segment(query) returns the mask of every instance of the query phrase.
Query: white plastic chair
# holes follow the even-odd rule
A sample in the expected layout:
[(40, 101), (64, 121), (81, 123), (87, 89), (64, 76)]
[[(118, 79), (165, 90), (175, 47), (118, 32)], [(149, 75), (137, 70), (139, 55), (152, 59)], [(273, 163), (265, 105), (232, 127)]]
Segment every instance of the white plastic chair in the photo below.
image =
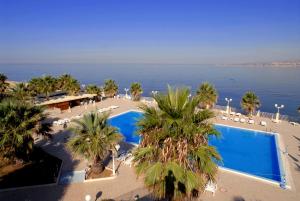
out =
[(132, 162), (134, 158), (135, 157), (131, 156), (125, 160), (124, 163), (125, 164), (129, 166), (130, 168), (132, 166)]
[(254, 124), (254, 120), (252, 119), (251, 119), (247, 122), (250, 124)]
[(241, 118), (240, 121), (241, 123), (245, 123), (247, 121), (243, 118)]
[(229, 118), (225, 116), (222, 116), (221, 119), (223, 120), (227, 120)]
[(211, 181), (210, 181), (206, 184), (205, 191), (213, 192), (212, 193), (214, 197), (216, 190), (217, 192), (217, 184)]
[(259, 123), (263, 126), (266, 126), (268, 124), (264, 121), (262, 121)]

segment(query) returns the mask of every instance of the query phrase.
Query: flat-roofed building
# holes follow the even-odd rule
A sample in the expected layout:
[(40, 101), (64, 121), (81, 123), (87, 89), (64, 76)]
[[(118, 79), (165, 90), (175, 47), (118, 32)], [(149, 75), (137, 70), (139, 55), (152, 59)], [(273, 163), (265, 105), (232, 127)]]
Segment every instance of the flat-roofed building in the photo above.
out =
[(46, 106), (49, 108), (58, 108), (62, 110), (66, 110), (75, 106), (81, 105), (81, 102), (85, 102), (91, 100), (95, 100), (95, 99), (97, 95), (95, 94), (82, 94), (84, 95), (72, 96), (64, 96), (60, 98), (53, 99), (39, 103), (36, 105)]

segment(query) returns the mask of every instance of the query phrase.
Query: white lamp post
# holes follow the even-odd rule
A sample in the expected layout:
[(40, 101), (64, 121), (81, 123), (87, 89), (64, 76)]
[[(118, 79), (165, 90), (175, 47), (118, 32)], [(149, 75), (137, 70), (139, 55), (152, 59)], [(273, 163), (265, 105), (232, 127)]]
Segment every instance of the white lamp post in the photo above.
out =
[(232, 103), (232, 99), (230, 98), (225, 98), (225, 101), (227, 101), (227, 104), (226, 111), (228, 115), (230, 112), (230, 106), (229, 105), (231, 101)]
[(125, 92), (126, 93), (125, 98), (128, 99), (128, 93), (129, 89), (128, 88), (124, 88)]
[[(115, 160), (114, 151), (112, 148), (112, 153), (113, 167), (113, 175), (117, 174), (116, 173), (115, 166)], [(118, 144), (116, 145), (114, 146), (116, 147), (114, 147), (117, 152), (120, 148), (120, 145)]]
[(91, 196), (87, 194), (85, 197), (85, 201), (90, 201), (91, 200)]
[(280, 106), (277, 104), (275, 104), (275, 108), (277, 108), (276, 119), (275, 117), (275, 122), (279, 122), (279, 118), (280, 114), (279, 113), (280, 109), (284, 108), (284, 105), (280, 105)]

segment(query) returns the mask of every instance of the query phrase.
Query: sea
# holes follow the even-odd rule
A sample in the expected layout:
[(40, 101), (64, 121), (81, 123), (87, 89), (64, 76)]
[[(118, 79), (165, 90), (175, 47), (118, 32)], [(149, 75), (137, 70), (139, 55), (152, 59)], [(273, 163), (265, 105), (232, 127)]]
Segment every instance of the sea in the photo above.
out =
[(33, 77), (48, 75), (57, 76), (66, 73), (70, 74), (80, 81), (82, 85), (94, 84), (102, 86), (106, 79), (115, 79), (119, 86), (119, 93), (125, 93), (124, 89), (130, 87), (130, 83), (135, 82), (141, 82), (144, 91), (143, 96), (151, 96), (151, 91), (158, 91), (162, 92), (166, 91), (167, 85), (177, 87), (186, 86), (190, 88), (193, 95), (201, 83), (207, 81), (213, 84), (219, 92), (218, 105), (226, 105), (225, 97), (232, 98), (231, 106), (240, 108), (240, 100), (244, 93), (248, 91), (253, 91), (258, 95), (261, 102), (261, 111), (273, 113), (277, 111), (275, 104), (284, 105), (280, 112), (295, 118), (300, 118), (300, 113), (296, 110), (300, 105), (300, 68), (266, 67), (233, 66), (203, 65), (173, 64), (0, 64), (0, 72), (6, 74), (9, 80), (28, 82)]

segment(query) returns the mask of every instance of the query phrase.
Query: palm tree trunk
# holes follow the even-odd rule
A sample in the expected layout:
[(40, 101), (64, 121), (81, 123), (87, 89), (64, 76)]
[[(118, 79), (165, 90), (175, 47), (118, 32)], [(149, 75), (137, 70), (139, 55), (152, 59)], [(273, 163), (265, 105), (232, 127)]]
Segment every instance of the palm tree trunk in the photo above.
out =
[(96, 174), (100, 174), (104, 169), (103, 163), (102, 162), (99, 156), (96, 156), (94, 160), (93, 165), (91, 169), (92, 172)]

